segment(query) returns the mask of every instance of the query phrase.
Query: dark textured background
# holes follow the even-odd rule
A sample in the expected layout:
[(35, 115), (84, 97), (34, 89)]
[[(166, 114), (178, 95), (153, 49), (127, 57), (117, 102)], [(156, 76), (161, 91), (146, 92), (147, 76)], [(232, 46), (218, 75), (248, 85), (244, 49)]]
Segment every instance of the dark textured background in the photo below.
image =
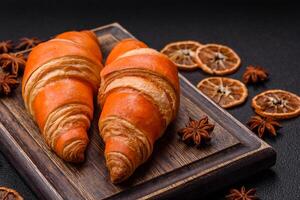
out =
[[(249, 97), (247, 103), (228, 111), (244, 124), (253, 113), (250, 105), (250, 98), (262, 91), (268, 89), (278, 88), (290, 91), (300, 95), (300, 17), (296, 5), (275, 4), (270, 1), (259, 5), (248, 1), (248, 5), (236, 5), (236, 2), (226, 3), (213, 2), (206, 4), (185, 1), (180, 4), (172, 2), (152, 2), (129, 3), (125, 2), (105, 5), (100, 1), (84, 0), (80, 3), (73, 3), (66, 1), (24, 1), (20, 2), (13, 0), (5, 3), (1, 2), (0, 21), (0, 40), (11, 39), (15, 40), (24, 36), (36, 36), (43, 39), (67, 30), (89, 29), (117, 21), (138, 38), (144, 41), (154, 48), (161, 49), (166, 43), (178, 40), (197, 40), (202, 43), (219, 43), (228, 45), (238, 52), (242, 60), (242, 65), (238, 72), (229, 76), (240, 80), (245, 67), (250, 64), (260, 65), (268, 69), (270, 73), (270, 80), (263, 85), (255, 86), (249, 86)], [(256, 187), (258, 196), (262, 199), (273, 200), (300, 200), (300, 128), (299, 124), (300, 118), (282, 122), (283, 127), (276, 138), (267, 137), (266, 141), (277, 151), (278, 156), (276, 165), (270, 170), (264, 171), (239, 183), (234, 186)], [(7, 161), (0, 153), (0, 185), (16, 189), (27, 199), (36, 199), (33, 193)], [(197, 84), (201, 79), (208, 76), (198, 70), (194, 72), (183, 73), (193, 84)], [(228, 188), (225, 189), (209, 199), (222, 199)]]

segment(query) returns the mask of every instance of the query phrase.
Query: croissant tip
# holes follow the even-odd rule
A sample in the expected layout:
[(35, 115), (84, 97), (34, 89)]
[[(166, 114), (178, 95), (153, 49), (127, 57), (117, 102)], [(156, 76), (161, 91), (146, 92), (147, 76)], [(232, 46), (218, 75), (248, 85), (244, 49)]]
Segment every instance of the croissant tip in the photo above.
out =
[(84, 151), (80, 152), (78, 152), (75, 154), (73, 156), (69, 161), (69, 162), (74, 163), (80, 163), (84, 161), (85, 159)]
[(112, 183), (119, 183), (126, 179), (127, 177), (127, 172), (126, 168), (125, 168), (121, 166), (113, 166), (113, 167), (109, 169), (110, 177)]
[(83, 141), (80, 141), (82, 142), (78, 144), (73, 146), (72, 150), (69, 151), (72, 152), (70, 156), (69, 154), (69, 160), (70, 158), (69, 162), (75, 163), (79, 163), (84, 161), (85, 159), (85, 150), (87, 146), (87, 142)]
[(84, 161), (85, 159), (85, 151), (88, 144), (89, 140), (87, 136), (86, 130), (80, 127), (78, 128), (71, 129), (65, 132), (57, 139), (57, 142), (55, 148), (55, 152), (64, 160), (68, 162), (75, 163), (79, 163)]

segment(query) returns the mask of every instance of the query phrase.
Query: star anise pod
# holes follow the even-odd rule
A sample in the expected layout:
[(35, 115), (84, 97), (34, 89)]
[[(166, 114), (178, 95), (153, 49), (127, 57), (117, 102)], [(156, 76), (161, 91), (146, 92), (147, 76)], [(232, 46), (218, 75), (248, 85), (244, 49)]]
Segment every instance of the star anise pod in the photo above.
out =
[(253, 116), (249, 119), (251, 120), (247, 123), (251, 130), (256, 132), (261, 139), (267, 131), (269, 133), (273, 136), (276, 136), (276, 130), (280, 128), (281, 128), (281, 126), (278, 122), (273, 119), (268, 117)]
[(236, 189), (232, 189), (228, 192), (230, 192), (227, 196), (226, 194), (226, 199), (229, 200), (257, 200), (258, 198), (255, 193), (256, 193), (256, 189), (252, 188), (253, 189), (246, 190), (244, 186), (242, 186), (240, 190)]
[(42, 42), (42, 41), (34, 37), (32, 38), (27, 38), (25, 37), (20, 39), (20, 43), (16, 46), (16, 49), (21, 50), (26, 50), (34, 47), (40, 43)]
[(13, 47), (13, 44), (11, 40), (8, 40), (4, 41), (0, 41), (0, 53), (7, 53), (11, 51)]
[(15, 88), (19, 83), (17, 79), (16, 80), (16, 76), (0, 71), (0, 93), (1, 95), (5, 94), (3, 95), (8, 95), (12, 90), (12, 88)]
[(191, 118), (189, 118), (189, 121), (185, 128), (181, 129), (178, 133), (181, 138), (181, 140), (187, 142), (191, 142), (198, 146), (202, 143), (205, 143), (210, 141), (211, 139), (210, 133), (213, 131), (214, 127), (214, 125), (209, 123), (208, 121), (208, 117), (206, 116), (205, 116), (198, 121)]
[(0, 65), (5, 71), (9, 71), (12, 74), (16, 76), (17, 76), (20, 71), (23, 71), (24, 67), (25, 67), (26, 61), (23, 54), (5, 53), (0, 55)]
[(262, 67), (249, 65), (246, 69), (246, 70), (243, 75), (243, 82), (247, 84), (250, 83), (255, 83), (264, 81), (268, 79), (268, 72), (263, 68)]

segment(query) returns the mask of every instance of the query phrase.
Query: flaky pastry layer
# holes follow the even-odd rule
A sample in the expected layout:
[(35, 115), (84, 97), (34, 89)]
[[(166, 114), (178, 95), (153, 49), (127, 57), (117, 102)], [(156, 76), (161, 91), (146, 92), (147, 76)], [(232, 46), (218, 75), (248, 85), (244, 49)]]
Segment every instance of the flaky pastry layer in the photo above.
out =
[(92, 87), (96, 90), (100, 82), (100, 69), (97, 65), (90, 61), (85, 58), (77, 56), (64, 56), (50, 61), (41, 66), (31, 74), (28, 80), (25, 85), (24, 90), (24, 98), (25, 106), (34, 117), (34, 112), (32, 108), (32, 103), (37, 94), (48, 84), (60, 79), (67, 78), (75, 78), (84, 80), (89, 83), (90, 83)]

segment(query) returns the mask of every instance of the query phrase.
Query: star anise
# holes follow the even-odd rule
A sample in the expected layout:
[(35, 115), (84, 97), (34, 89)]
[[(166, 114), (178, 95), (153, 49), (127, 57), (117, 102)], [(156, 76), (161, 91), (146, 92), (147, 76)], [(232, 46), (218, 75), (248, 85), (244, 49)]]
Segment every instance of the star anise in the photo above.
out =
[(256, 193), (256, 189), (252, 188), (253, 189), (246, 190), (244, 186), (242, 186), (240, 190), (236, 189), (232, 189), (228, 192), (230, 192), (227, 196), (226, 194), (226, 199), (229, 200), (254, 200), (258, 199), (258, 198), (255, 193)]
[(32, 38), (27, 38), (25, 37), (20, 39), (20, 43), (16, 46), (16, 49), (21, 50), (26, 50), (34, 47), (40, 43), (42, 42), (42, 41), (34, 37)]
[(15, 88), (19, 83), (15, 76), (7, 73), (5, 73), (1, 71), (0, 72), (0, 93), (1, 95), (5, 94), (3, 95), (8, 95), (12, 90), (12, 88)]
[(13, 44), (11, 40), (8, 40), (4, 41), (0, 41), (0, 53), (7, 53), (11, 51), (13, 47)]
[(185, 128), (181, 129), (178, 133), (182, 140), (183, 141), (187, 142), (191, 142), (198, 146), (202, 143), (205, 143), (210, 141), (211, 139), (210, 133), (213, 131), (214, 127), (214, 125), (209, 123), (208, 121), (208, 117), (206, 116), (205, 116), (198, 121), (191, 118), (189, 118), (189, 121)]
[(268, 79), (268, 72), (263, 68), (262, 67), (249, 65), (246, 69), (246, 70), (243, 75), (243, 82), (247, 84), (250, 83), (255, 83), (264, 81)]
[(26, 61), (23, 54), (5, 53), (0, 55), (0, 65), (5, 71), (9, 71), (12, 74), (16, 76), (17, 76), (20, 71), (23, 71), (24, 67), (25, 67)]
[(268, 117), (253, 116), (249, 119), (251, 120), (247, 123), (251, 130), (256, 132), (261, 139), (267, 131), (269, 133), (273, 136), (276, 136), (276, 130), (280, 128), (281, 128), (281, 126), (278, 122), (273, 119)]

